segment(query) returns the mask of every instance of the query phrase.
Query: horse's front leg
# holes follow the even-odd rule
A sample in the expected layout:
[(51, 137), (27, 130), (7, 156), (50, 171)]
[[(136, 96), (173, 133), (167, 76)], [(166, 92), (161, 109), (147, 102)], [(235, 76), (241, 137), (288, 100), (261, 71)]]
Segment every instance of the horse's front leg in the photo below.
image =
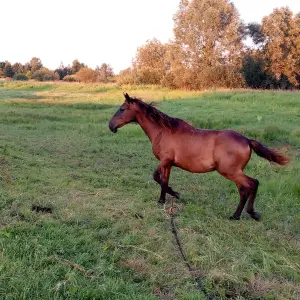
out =
[[(154, 171), (153, 175), (153, 179), (160, 185), (162, 185), (161, 176), (161, 168), (160, 166)], [(179, 195), (180, 196), (178, 192), (174, 191), (169, 185), (167, 188), (167, 193), (176, 198), (179, 199)]]
[(176, 193), (178, 198), (178, 193), (174, 192), (168, 185), (169, 177), (172, 165), (171, 161), (169, 160), (162, 160), (160, 164), (158, 169), (157, 169), (160, 173), (160, 179), (161, 191), (160, 198), (158, 202), (158, 203), (163, 204), (165, 203), (166, 192), (167, 193), (171, 192), (170, 193), (170, 194), (176, 197)]

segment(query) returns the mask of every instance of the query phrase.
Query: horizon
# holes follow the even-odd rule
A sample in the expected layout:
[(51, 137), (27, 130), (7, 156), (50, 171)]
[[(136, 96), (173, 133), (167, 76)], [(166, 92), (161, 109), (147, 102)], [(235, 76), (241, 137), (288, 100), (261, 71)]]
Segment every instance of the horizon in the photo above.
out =
[[(173, 38), (173, 16), (177, 11), (180, 0), (166, 0), (162, 3), (158, 0), (147, 1), (131, 0), (124, 2), (120, 0), (113, 0), (108, 3), (99, 3), (93, 0), (89, 0), (83, 4), (68, 0), (61, 2), (55, 0), (47, 5), (37, 0), (29, 0), (25, 3), (19, 0), (12, 3), (5, 2), (2, 6), (5, 13), (12, 10), (13, 14), (3, 13), (3, 24), (8, 24), (3, 33), (4, 35), (2, 39), (9, 46), (1, 49), (0, 56), (0, 61), (8, 61), (13, 64), (17, 62), (24, 64), (30, 61), (32, 57), (40, 58), (44, 66), (52, 70), (58, 68), (62, 63), (67, 66), (72, 64), (72, 61), (76, 59), (94, 69), (104, 63), (110, 64), (116, 74), (121, 70), (129, 68), (139, 46), (145, 45), (146, 41), (156, 38), (164, 43)], [(270, 3), (255, 0), (246, 3), (242, 0), (233, 1), (244, 23), (256, 22), (260, 23), (263, 17), (268, 15), (277, 7), (288, 6), (295, 13), (300, 12), (300, 1), (290, 0), (283, 1), (275, 0)], [(34, 38), (23, 33), (23, 28), (30, 29)], [(15, 23), (11, 23), (11, 16), (15, 19)], [(18, 11), (14, 10), (18, 3)]]

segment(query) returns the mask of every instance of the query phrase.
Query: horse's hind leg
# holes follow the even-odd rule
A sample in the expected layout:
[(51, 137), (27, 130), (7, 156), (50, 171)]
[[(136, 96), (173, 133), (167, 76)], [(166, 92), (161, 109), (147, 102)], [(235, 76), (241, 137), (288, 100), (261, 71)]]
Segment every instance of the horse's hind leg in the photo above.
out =
[[(162, 185), (161, 176), (161, 168), (160, 166), (154, 171), (153, 175), (153, 179), (159, 184)], [(172, 196), (178, 199), (179, 199), (179, 193), (175, 191), (169, 186), (168, 187), (166, 192)]]
[[(256, 179), (249, 177), (243, 174), (243, 175), (238, 178), (239, 181), (240, 179), (242, 186), (243, 191), (244, 189), (245, 197), (243, 201), (244, 205), (248, 197), (247, 212), (253, 219), (254, 219), (258, 221), (260, 220), (260, 215), (259, 213), (254, 211), (254, 203), (259, 183)], [(237, 210), (240, 214), (243, 210), (239, 211)]]
[(247, 208), (247, 212), (253, 219), (258, 220), (260, 219), (260, 215), (259, 213), (254, 211), (254, 203), (258, 186), (258, 180), (255, 179), (247, 176), (241, 171), (239, 173), (233, 174), (219, 173), (228, 179), (236, 183), (237, 186), (240, 194), (240, 201), (235, 212), (231, 218), (232, 219), (236, 219), (236, 220), (240, 219), (240, 216), (246, 203), (248, 198), (249, 198)]
[(250, 190), (247, 206), (247, 213), (254, 219), (258, 221), (260, 220), (260, 215), (259, 213), (254, 211), (254, 203), (256, 196), (257, 191), (259, 183), (259, 181), (253, 178), (248, 177), (249, 179), (249, 187), (250, 185), (249, 192)]
[(230, 218), (232, 220), (239, 220), (242, 212), (246, 203), (248, 197), (248, 193), (247, 189), (244, 188), (244, 186), (237, 184), (237, 186), (240, 196), (240, 201), (235, 212)]

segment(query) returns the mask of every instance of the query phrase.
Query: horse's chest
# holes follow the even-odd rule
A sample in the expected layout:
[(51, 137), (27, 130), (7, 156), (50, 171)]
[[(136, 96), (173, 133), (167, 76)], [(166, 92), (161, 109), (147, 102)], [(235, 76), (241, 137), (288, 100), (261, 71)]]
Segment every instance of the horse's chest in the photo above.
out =
[(163, 159), (166, 149), (166, 145), (163, 145), (162, 140), (162, 132), (160, 132), (157, 136), (152, 143), (152, 149), (153, 153), (158, 160), (159, 160)]
[(167, 147), (162, 147), (162, 145), (158, 145), (152, 148), (153, 153), (158, 160), (168, 159), (173, 160), (174, 157), (172, 149)]
[(159, 150), (155, 148), (155, 150), (153, 147), (152, 151), (153, 149), (153, 153), (155, 157), (159, 160), (161, 160), (160, 150), (159, 152)]

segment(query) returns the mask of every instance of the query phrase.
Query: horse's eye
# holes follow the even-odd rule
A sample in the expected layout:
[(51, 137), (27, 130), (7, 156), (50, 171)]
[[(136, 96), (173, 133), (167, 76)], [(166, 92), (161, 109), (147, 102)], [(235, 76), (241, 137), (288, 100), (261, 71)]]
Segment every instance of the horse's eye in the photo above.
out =
[(125, 109), (124, 108), (120, 108), (120, 110), (122, 113)]

